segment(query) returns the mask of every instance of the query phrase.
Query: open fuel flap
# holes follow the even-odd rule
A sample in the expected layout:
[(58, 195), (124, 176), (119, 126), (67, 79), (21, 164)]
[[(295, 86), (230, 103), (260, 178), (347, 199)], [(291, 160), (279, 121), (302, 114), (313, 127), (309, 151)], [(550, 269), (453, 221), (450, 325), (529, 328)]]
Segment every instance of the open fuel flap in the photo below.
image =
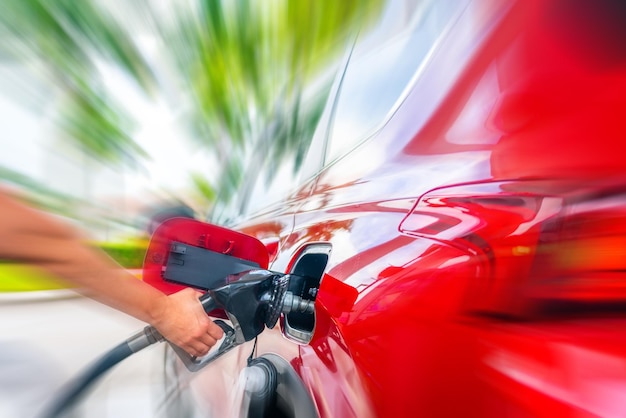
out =
[(263, 243), (255, 238), (229, 229), (187, 218), (173, 218), (164, 222), (155, 230), (146, 253), (143, 269), (143, 280), (166, 293), (170, 294), (187, 287), (209, 290), (226, 284), (228, 276), (254, 269), (267, 269), (269, 258), (267, 250)]

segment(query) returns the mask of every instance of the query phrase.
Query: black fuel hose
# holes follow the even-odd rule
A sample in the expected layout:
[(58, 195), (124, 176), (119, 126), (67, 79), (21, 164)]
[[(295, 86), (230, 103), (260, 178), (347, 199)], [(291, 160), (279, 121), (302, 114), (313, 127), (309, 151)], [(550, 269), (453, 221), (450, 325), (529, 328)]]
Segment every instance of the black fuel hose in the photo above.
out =
[[(128, 357), (153, 344), (164, 340), (161, 334), (152, 326), (146, 326), (143, 330), (130, 337), (109, 351), (87, 369), (79, 376), (71, 381), (70, 385), (53, 402), (52, 406), (45, 411), (41, 418), (59, 418), (63, 412), (72, 406), (87, 390), (97, 379), (111, 368)], [(200, 301), (207, 313), (217, 308), (217, 304), (208, 292), (200, 297)]]
[(63, 412), (70, 407), (86, 392), (87, 388), (102, 375), (111, 368), (126, 358), (148, 346), (162, 340), (162, 336), (152, 326), (147, 326), (143, 330), (132, 336), (117, 346), (110, 350), (75, 379), (71, 383), (61, 395), (55, 399), (54, 403), (44, 414), (41, 418), (56, 418), (61, 417)]

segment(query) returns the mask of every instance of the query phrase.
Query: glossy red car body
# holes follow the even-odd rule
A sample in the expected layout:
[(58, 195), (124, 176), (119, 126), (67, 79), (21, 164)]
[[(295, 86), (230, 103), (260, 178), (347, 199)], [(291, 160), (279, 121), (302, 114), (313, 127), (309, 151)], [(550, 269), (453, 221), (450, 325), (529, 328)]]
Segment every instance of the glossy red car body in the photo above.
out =
[[(465, 2), (420, 67), (398, 105), (370, 137), (326, 165), (286, 199), (234, 227), (269, 244), (272, 271), (290, 271), (302, 250), (323, 242), (332, 248), (317, 295), (314, 330), (306, 343), (283, 337), (285, 326), (260, 334), (256, 354), (274, 353), (286, 360), (299, 376), (321, 417), (557, 417), (626, 416), (626, 199), (626, 43), (626, 12), (620, 1), (546, 0), (486, 0)], [(238, 376), (252, 347), (247, 345), (193, 377), (190, 385), (194, 400), (218, 416), (228, 416)]]

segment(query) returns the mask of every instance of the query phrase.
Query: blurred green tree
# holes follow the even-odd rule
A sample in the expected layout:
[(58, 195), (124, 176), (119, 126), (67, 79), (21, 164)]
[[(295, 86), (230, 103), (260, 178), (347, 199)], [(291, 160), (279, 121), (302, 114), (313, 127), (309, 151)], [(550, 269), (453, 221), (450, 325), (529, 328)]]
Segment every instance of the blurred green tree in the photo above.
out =
[(147, 92), (151, 91), (155, 83), (150, 69), (127, 30), (94, 1), (51, 0), (26, 0), (0, 2), (0, 24), (2, 28), (4, 54), (35, 66), (40, 75), (51, 79), (65, 99), (65, 106), (60, 115), (60, 123), (68, 137), (84, 150), (106, 163), (135, 162), (145, 156), (144, 152), (132, 139), (132, 124), (122, 106), (114, 101), (102, 85), (97, 67), (97, 60), (110, 61), (127, 73)]
[(289, 1), (215, 0), (110, 2), (61, 0), (4, 1), (0, 5), (0, 34), (6, 41), (0, 48), (0, 56), (9, 56), (29, 62), (36, 58), (39, 71), (52, 78), (65, 98), (60, 123), (64, 133), (84, 150), (107, 163), (136, 163), (147, 156), (133, 139), (134, 122), (123, 105), (116, 101), (103, 82), (98, 63), (104, 62), (119, 69), (147, 95), (166, 95), (156, 74), (162, 70), (148, 60), (140, 47), (141, 35), (146, 35), (164, 47), (160, 54), (168, 60), (175, 72), (173, 84), (178, 94), (187, 98), (191, 104), (182, 111), (195, 140), (215, 155), (221, 165), (215, 181), (202, 180), (197, 173), (190, 173), (190, 183), (207, 202), (216, 199), (229, 201), (240, 187), (246, 167), (293, 157), (298, 167), (307, 148), (329, 91), (333, 63), (359, 28), (377, 16), (384, 0), (317, 0)]
[(376, 17), (382, 8), (382, 0), (310, 1), (289, 1), (279, 0), (262, 2), (249, 0), (229, 1), (200, 0), (198, 10), (179, 12), (170, 37), (178, 68), (193, 95), (196, 105), (190, 115), (196, 139), (214, 150), (223, 164), (215, 186), (220, 200), (227, 201), (238, 191), (242, 180), (241, 172), (286, 158), (294, 158), (296, 168), (300, 165), (326, 101), (334, 73), (332, 65), (359, 29)]

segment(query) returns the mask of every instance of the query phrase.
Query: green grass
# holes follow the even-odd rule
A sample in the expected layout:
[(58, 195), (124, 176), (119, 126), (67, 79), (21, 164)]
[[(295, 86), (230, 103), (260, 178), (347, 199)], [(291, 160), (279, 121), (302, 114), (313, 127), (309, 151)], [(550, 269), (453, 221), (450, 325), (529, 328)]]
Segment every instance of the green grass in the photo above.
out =
[(149, 243), (145, 240), (129, 240), (124, 242), (103, 242), (92, 244), (105, 252), (119, 264), (125, 268), (136, 269), (142, 267), (146, 251)]
[[(42, 270), (24, 265), (7, 262), (0, 262), (0, 292), (13, 292), (47, 290), (60, 289), (72, 287), (48, 274)], [(136, 240), (127, 242), (115, 243), (94, 243), (93, 245), (98, 247), (105, 252), (124, 268), (133, 269), (141, 269), (148, 243), (145, 241)], [(139, 279), (139, 273), (135, 272)]]
[(23, 265), (7, 263), (0, 263), (0, 292), (15, 292), (28, 291), (49, 290), (67, 288), (68, 286), (53, 277), (38, 269)]

